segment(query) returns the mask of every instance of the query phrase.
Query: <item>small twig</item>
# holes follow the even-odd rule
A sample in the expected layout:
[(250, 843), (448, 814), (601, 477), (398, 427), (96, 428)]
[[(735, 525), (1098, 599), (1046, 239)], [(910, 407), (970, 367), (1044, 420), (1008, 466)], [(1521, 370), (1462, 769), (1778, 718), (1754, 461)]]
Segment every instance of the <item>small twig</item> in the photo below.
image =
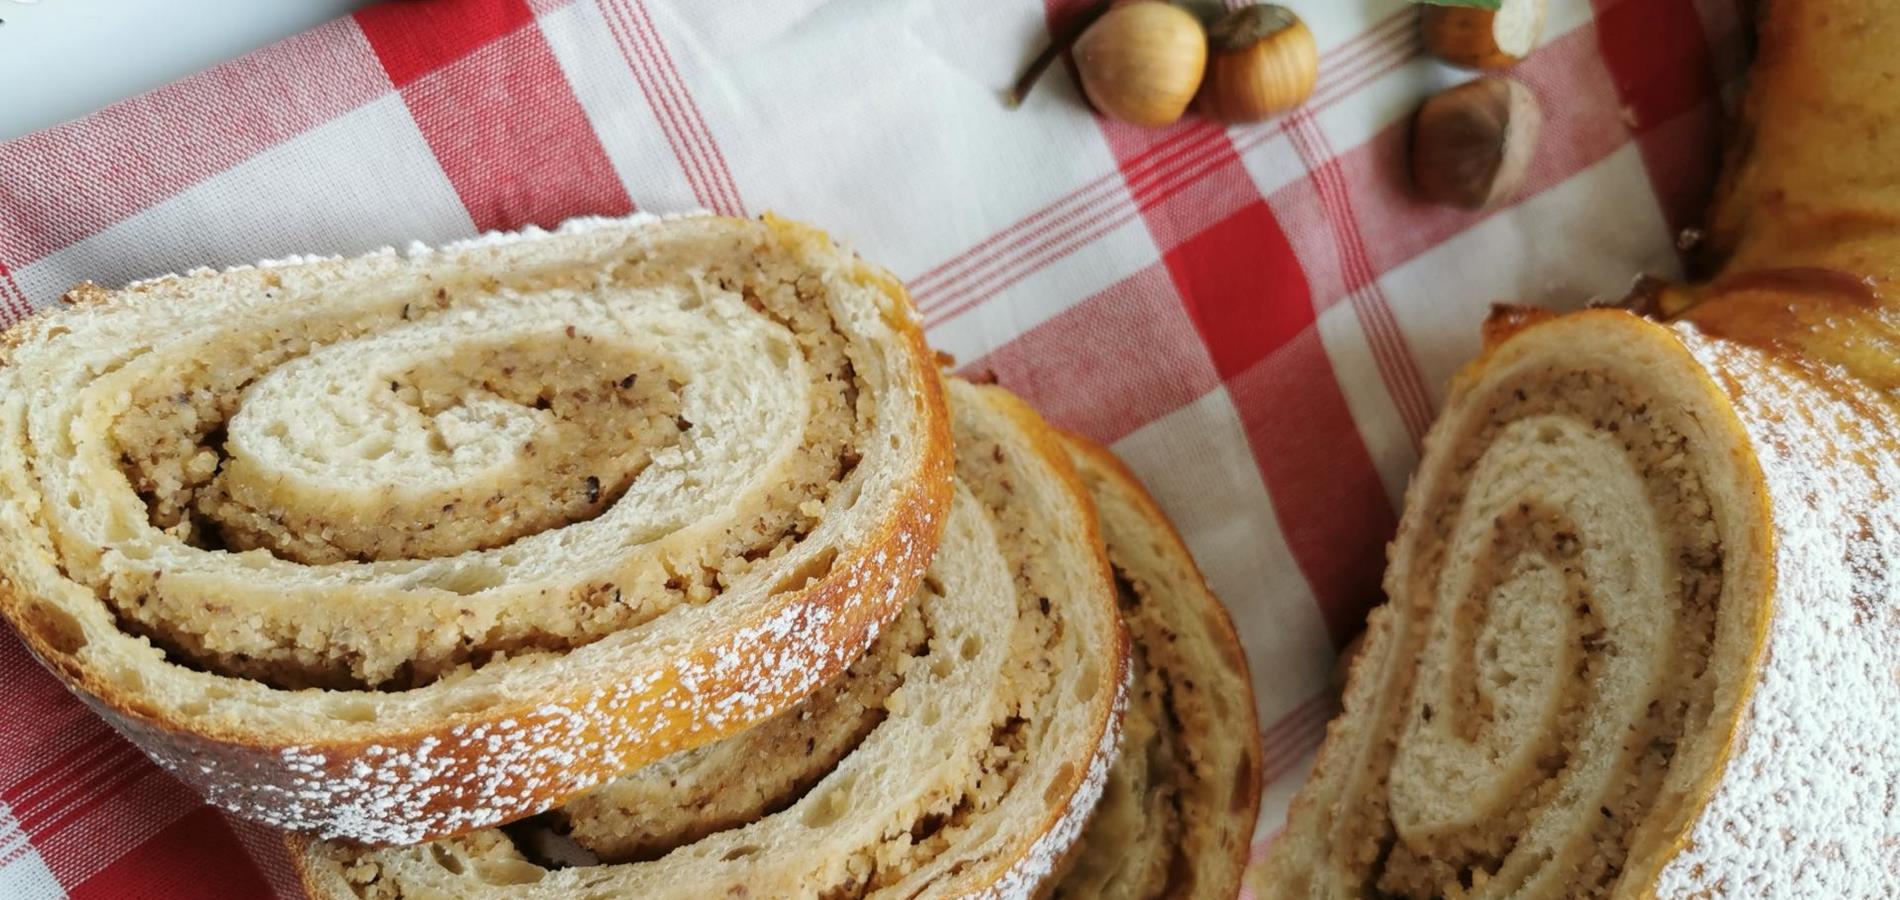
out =
[(1112, 4), (1112, 0), (1101, 0), (1095, 6), (1080, 15), (1031, 62), (1004, 96), (1006, 107), (1013, 109), (1019, 107), (1035, 84), (1054, 61), (1073, 44), (1083, 31), (1103, 15)]

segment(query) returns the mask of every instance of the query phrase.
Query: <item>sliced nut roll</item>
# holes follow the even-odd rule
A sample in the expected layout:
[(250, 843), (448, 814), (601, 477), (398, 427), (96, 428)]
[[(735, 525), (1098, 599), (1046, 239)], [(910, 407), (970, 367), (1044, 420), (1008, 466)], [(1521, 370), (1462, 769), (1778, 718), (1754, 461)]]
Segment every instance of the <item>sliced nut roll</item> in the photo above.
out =
[[(1900, 616), (1894, 615), (1894, 563), (1900, 559), (1900, 455), (1893, 442), (1900, 418), (1870, 387), (1768, 353), (1607, 309), (1546, 320), (1508, 313), (1491, 327), (1492, 347), (1458, 379), (1410, 489), (1385, 582), (1390, 602), (1374, 613), (1336, 720), (1259, 881), (1268, 897), (1609, 897), (1769, 892), (1765, 873), (1810, 870), (1831, 896), (1858, 896), (1895, 845), (1891, 774), (1900, 763), (1900, 728), (1862, 712), (1900, 703)], [(1831, 845), (1843, 858), (1819, 863)]]
[(1058, 898), (1224, 900), (1238, 895), (1261, 798), (1261, 749), (1254, 695), (1245, 657), (1229, 614), (1208, 587), (1184, 542), (1135, 475), (1107, 449), (1081, 437), (1067, 436), (1069, 453), (1093, 499), (1116, 580), (1119, 604), (1131, 637), (1131, 699), (1124, 720), (1122, 747), (1095, 812), (1052, 895)]
[(550, 898), (617, 897), (1028, 897), (1045, 880), (1080, 832), (1111, 765), (1126, 697), (1127, 643), (1091, 508), (1056, 434), (1003, 390), (951, 383), (960, 482), (944, 541), (914, 602), (845, 678), (775, 719), (724, 741), (660, 761), (581, 796), (539, 820), (408, 848), (366, 849), (340, 842), (297, 842), (292, 848), (311, 896), (327, 898), (469, 897)]
[(1486, 351), (1456, 382), (1411, 488), (1385, 580), (1390, 603), (1374, 615), (1337, 719), (1257, 883), (1265, 896), (1656, 897), (1886, 897), (1900, 874), (1900, 509), (1900, 304), (1892, 261), (1900, 254), (1900, 129), (1893, 39), (1900, 34), (1900, 0), (1770, 0), (1760, 6), (1759, 51), (1709, 228), (1710, 283), (1654, 286), (1634, 305), (1674, 319), (1667, 325), (1609, 309), (1551, 318), (1503, 311), (1487, 326)]
[(449, 247), (165, 277), (116, 291), (80, 286), (70, 308), (29, 320), (8, 333), (0, 385), (0, 607), (44, 662), (159, 762), (225, 808), (276, 826), (374, 842), (413, 842), (532, 814), (640, 764), (728, 735), (788, 707), (844, 669), (911, 595), (936, 544), (951, 491), (948, 427), (939, 381), (901, 286), (810, 229), (774, 219), (644, 218), (582, 222)]

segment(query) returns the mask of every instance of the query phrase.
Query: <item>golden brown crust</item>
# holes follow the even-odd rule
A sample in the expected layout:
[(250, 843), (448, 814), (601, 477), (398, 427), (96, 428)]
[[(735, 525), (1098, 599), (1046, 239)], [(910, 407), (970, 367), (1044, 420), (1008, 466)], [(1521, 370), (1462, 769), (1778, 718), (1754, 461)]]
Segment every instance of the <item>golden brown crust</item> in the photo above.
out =
[[(809, 680), (776, 684), (741, 676), (692, 680), (691, 675), (729, 668), (717, 646), (699, 649), (661, 673), (629, 672), (616, 681), (571, 686), (567, 693), (482, 712), (482, 716), (444, 722), (436, 728), (346, 743), (278, 742), (245, 733), (201, 734), (149, 714), (141, 697), (74, 665), (17, 611), (17, 596), (0, 586), (0, 608), (19, 628), (30, 649), (98, 712), (164, 768), (222, 806), (246, 810), (279, 802), (285, 794), (312, 789), (334, 791), (340, 803), (378, 788), (359, 771), (367, 760), (429, 758), (435, 773), (416, 787), (430, 798), (403, 813), (408, 820), (460, 822), (450, 829), (387, 842), (400, 843), (461, 833), (540, 812), (593, 785), (645, 763), (732, 734), (769, 715), (715, 719), (704, 714), (735, 694), (752, 694), (759, 710), (780, 710), (805, 696), (804, 686), (827, 683), (843, 671), (902, 605), (852, 602), (865, 595), (908, 596), (929, 556), (918, 549), (934, 543), (949, 482), (927, 485), (907, 501), (881, 538), (833, 569), (833, 575), (730, 629), (747, 635), (747, 656), (779, 659), (812, 673)], [(506, 781), (533, 787), (513, 793), (498, 792), (484, 774), (493, 768), (495, 747), (520, 748)], [(598, 710), (609, 696), (613, 707), (637, 713), (621, 718), (606, 716), (575, 728), (577, 712)], [(638, 740), (617, 755), (584, 752), (585, 746), (618, 744), (631, 734)], [(357, 792), (321, 786), (359, 784)], [(811, 616), (815, 610), (839, 611), (837, 616)]]
[[(1130, 665), (1130, 636), (1118, 619), (1113, 657), (1113, 682), (1121, 686), (1113, 705), (1099, 712), (1089, 728), (1105, 737), (1091, 765), (1077, 769), (1050, 795), (1068, 798), (1063, 802), (1051, 804), (1041, 827), (1024, 831), (1012, 864), (1001, 878), (988, 879), (975, 872), (961, 877), (946, 893), (952, 897), (989, 891), (1008, 896), (997, 886), (1023, 882), (1038, 885), (1074, 851), (1074, 841), (1085, 822), (1116, 751)], [(1094, 502), (1066, 452), (1062, 436), (1020, 397), (996, 385), (974, 385), (992, 407), (1012, 420), (1059, 478), (1064, 488), (1087, 514), (1081, 524), (1088, 534), (1087, 544), (1095, 550), (1094, 563), (1104, 583), (1112, 584), (1114, 575), (1094, 512)]]
[[(1193, 868), (1197, 876), (1191, 897), (1222, 897), (1236, 894), (1250, 853), (1250, 840), (1258, 816), (1263, 786), (1260, 733), (1248, 661), (1229, 611), (1213, 594), (1184, 540), (1164, 511), (1130, 468), (1108, 448), (1075, 433), (1063, 434), (1070, 451), (1086, 459), (1089, 467), (1110, 483), (1103, 489), (1134, 505), (1150, 530), (1148, 536), (1165, 544), (1159, 554), (1180, 561), (1191, 574), (1197, 590), (1172, 592), (1167, 602), (1180, 605), (1185, 616), (1206, 627), (1201, 636), (1211, 643), (1232, 677), (1190, 666), (1159, 673), (1171, 683), (1184, 678), (1199, 683), (1201, 691), (1238, 685), (1240, 721), (1207, 722), (1207, 729), (1179, 731), (1174, 738), (1190, 749), (1237, 739), (1241, 747), (1242, 767), (1226, 787), (1229, 801), (1211, 809), (1190, 799), (1181, 811), (1185, 831), (1182, 842), (1174, 850), (1180, 863)], [(1158, 647), (1178, 636), (1158, 628), (1145, 632), (1131, 626), (1131, 641)], [(1172, 684), (1173, 693), (1184, 699), (1194, 696), (1188, 685)], [(1223, 822), (1230, 825), (1231, 841), (1221, 844)], [(1193, 756), (1207, 757), (1205, 750)], [(1171, 882), (1171, 891), (1181, 887)]]
[[(476, 711), (452, 713), (421, 728), (380, 728), (369, 722), (344, 740), (325, 733), (272, 733), (240, 723), (188, 723), (157, 709), (134, 687), (73, 655), (74, 622), (59, 609), (27, 594), (0, 572), (0, 614), (11, 621), (35, 656), (162, 766), (221, 806), (283, 825), (379, 843), (403, 843), (464, 832), (533, 814), (639, 764), (733, 733), (782, 709), (844, 670), (912, 593), (938, 541), (951, 495), (953, 455), (941, 384), (907, 296), (893, 277), (857, 262), (854, 276), (886, 294), (885, 322), (904, 341), (909, 379), (918, 386), (919, 432), (909, 436), (923, 446), (921, 469), (868, 537), (848, 547), (820, 579), (778, 594), (711, 631), (658, 667), (600, 673), (599, 679), (492, 701)], [(769, 218), (766, 223), (788, 241), (829, 242), (821, 232)], [(302, 822), (273, 819), (291, 800), (325, 808), (325, 817)], [(8, 342), (48, 326), (43, 315), (9, 329)], [(83, 284), (72, 294), (88, 303), (110, 303), (107, 293)]]
[[(1725, 508), (1719, 515), (1726, 552), (1746, 562), (1725, 570), (1720, 614), (1740, 626), (1739, 640), (1726, 643), (1721, 663), (1745, 672), (1758, 669), (1773, 612), (1775, 540), (1763, 473), (1752, 456), (1734, 449), (1748, 447), (1747, 429), (1721, 383), (1673, 330), (1621, 310), (1597, 309), (1562, 316), (1504, 317), (1505, 329), (1488, 328), (1485, 351), (1459, 374), (1444, 417), (1427, 438), (1427, 462), (1405, 497), (1407, 515), (1393, 544), (1386, 588), (1396, 603), (1418, 605), (1408, 570), (1425, 563), (1398, 555), (1403, 546), (1416, 558), (1415, 536), (1436, 523), (1427, 490), (1439, 482), (1431, 473), (1445, 468), (1458, 423), (1470, 418), (1474, 392), (1499, 393), (1501, 382), (1535, 370), (1522, 362), (1534, 346), (1588, 347), (1575, 364), (1585, 366), (1605, 347), (1629, 348), (1628, 358), (1647, 361), (1631, 370), (1676, 376), (1670, 396), (1693, 395), (1694, 421), (1727, 458), (1713, 468), (1731, 473), (1722, 483)], [(1415, 663), (1400, 646), (1417, 647), (1421, 613), (1400, 611), (1390, 603), (1373, 611), (1368, 621), (1363, 650), (1349, 667), (1343, 701), (1347, 712), (1331, 722), (1306, 786), (1295, 796), (1288, 814), (1288, 832), (1255, 877), (1268, 896), (1314, 896), (1323, 889), (1309, 881), (1333, 860), (1318, 854), (1352, 854), (1334, 844), (1330, 822), (1348, 815), (1355, 798), (1340, 786), (1365, 777), (1363, 755), (1379, 735), (1361, 733), (1386, 696), (1410, 696)], [(1619, 858), (1612, 896), (1629, 896), (1652, 890), (1662, 869), (1685, 847), (1689, 832), (1723, 780), (1743, 728), (1742, 723), (1755, 683), (1747, 678), (1722, 682), (1706, 719), (1676, 744), (1667, 787), (1643, 807), (1626, 853)], [(1595, 427), (1616, 433), (1613, 423), (1599, 421)], [(1651, 398), (1649, 402), (1676, 408), (1678, 403)]]
[(1884, 288), (1896, 275), (1894, 247), (1900, 239), (1900, 135), (1891, 126), (1900, 61), (1890, 50), (1900, 38), (1900, 17), (1892, 0), (1765, 0), (1759, 5), (1757, 50), (1736, 131), (1729, 143), (1722, 178), (1709, 212), (1708, 239), (1703, 246), (1712, 270), (1728, 272), (1805, 267), (1832, 269), (1874, 277)]
[[(1227, 607), (1217, 600), (1198, 565), (1193, 565), (1193, 555), (1171, 520), (1132, 470), (1111, 450), (1081, 435), (1064, 433), (1071, 448), (1085, 455), (1112, 475), (1118, 488), (1139, 505), (1144, 515), (1169, 544), (1169, 553), (1190, 563), (1203, 598), (1209, 601), (1205, 606), (1208, 622), (1215, 626), (1210, 635), (1220, 649), (1222, 657), (1251, 689), (1252, 680), (1251, 669), (1231, 614)], [(1251, 796), (1250, 811), (1243, 817), (1250, 821), (1257, 817), (1261, 789), (1258, 753), (1254, 747), (1252, 777), (1246, 782), (1254, 789), (1240, 792)], [(1258, 713), (1251, 701), (1246, 706), (1248, 712), (1244, 727), (1232, 729), (1245, 734), (1259, 734)]]
[[(955, 622), (959, 617), (928, 605), (953, 601), (965, 610), (983, 609), (976, 622), (994, 622), (1001, 605), (1019, 608), (1026, 621), (1059, 623), (1054, 633), (1027, 624), (1018, 636), (1031, 642), (997, 641), (994, 629), (971, 632), (968, 620), (922, 642), (930, 652), (894, 654), (919, 677), (944, 677), (936, 666), (978, 652), (1012, 660), (1005, 668), (1038, 683), (1043, 664), (1056, 659), (1051, 686), (1022, 708), (1007, 705), (978, 713), (986, 741), (1004, 717), (1027, 716), (1033, 731), (1043, 715), (1063, 720), (1060, 743), (1028, 745), (1061, 752), (1011, 776), (985, 762), (971, 797), (996, 789), (995, 779), (1008, 777), (1008, 822), (953, 822), (946, 826), (926, 809), (900, 806), (894, 832), (877, 809), (854, 808), (846, 818), (813, 824), (813, 802), (849, 789), (859, 797), (883, 796), (864, 781), (865, 763), (884, 770), (891, 746), (915, 747), (914, 740), (852, 751), (827, 778), (845, 779), (829, 788), (823, 779), (790, 806), (706, 840), (728, 839), (754, 851), (732, 856), (722, 846), (682, 845), (656, 860), (587, 866), (554, 873), (536, 868), (506, 846), (488, 857), (479, 842), (353, 855), (346, 846), (293, 837), (288, 844), (306, 890), (314, 896), (348, 896), (346, 882), (377, 897), (458, 893), (457, 884), (489, 896), (503, 891), (473, 877), (470, 866), (430, 863), (466, 852), (498, 865), (517, 865), (548, 896), (564, 896), (580, 882), (596, 890), (640, 893), (636, 885), (668, 884), (679, 895), (721, 891), (732, 879), (765, 878), (750, 887), (776, 896), (840, 885), (863, 886), (891, 860), (881, 851), (860, 856), (853, 840), (904, 853), (911, 816), (922, 816), (922, 847), (941, 834), (960, 834), (980, 844), (972, 848), (953, 836), (948, 853), (930, 863), (929, 895), (1028, 897), (1078, 834), (1113, 758), (1129, 663), (1127, 631), (1114, 610), (1113, 580), (1087, 491), (1058, 438), (1026, 405), (998, 389), (959, 388), (951, 396), (960, 409), (981, 407), (981, 416), (962, 450), (965, 463), (975, 463), (985, 490), (965, 497), (972, 504), (1038, 510), (1013, 526), (1019, 542), (987, 564), (980, 556), (970, 572), (992, 571), (995, 580), (971, 584), (1016, 584), (1014, 596), (958, 588), (959, 564), (938, 559), (936, 575), (953, 586), (947, 594), (939, 584), (923, 592), (923, 617)], [(893, 740), (883, 729), (955, 732), (960, 726), (910, 695), (864, 741)], [(1083, 657), (1019, 658), (1024, 646), (1037, 646), (1055, 640)], [(970, 801), (920, 788), (920, 795), (959, 810)], [(1035, 573), (1038, 559), (1060, 560), (1060, 581)], [(1056, 589), (1074, 591), (1037, 611), (1037, 595)], [(820, 853), (834, 825), (844, 841), (831, 855)], [(881, 889), (908, 897), (921, 885), (899, 881)], [(1059, 549), (1047, 558), (1034, 554), (1045, 539)], [(986, 636), (980, 645), (961, 643), (958, 634)], [(804, 856), (788, 873), (776, 861)], [(921, 756), (948, 751), (961, 760), (965, 753), (936, 747)], [(710, 864), (732, 864), (709, 874), (699, 868)], [(508, 843), (492, 830), (477, 837)], [(806, 867), (824, 874), (804, 881)], [(848, 861), (869, 862), (869, 873)]]

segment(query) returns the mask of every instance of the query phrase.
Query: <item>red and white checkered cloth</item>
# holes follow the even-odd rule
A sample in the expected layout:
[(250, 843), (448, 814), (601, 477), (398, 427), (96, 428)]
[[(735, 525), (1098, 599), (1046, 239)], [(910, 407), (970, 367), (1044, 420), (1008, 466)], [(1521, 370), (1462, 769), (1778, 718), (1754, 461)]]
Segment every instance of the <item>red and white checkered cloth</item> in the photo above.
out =
[[(1569, 306), (1624, 291), (1634, 274), (1675, 270), (1675, 235), (1698, 214), (1713, 172), (1722, 93), (1740, 74), (1744, 27), (1737, 0), (1554, 0), (1543, 47), (1515, 72), (1542, 99), (1547, 124), (1524, 198), (1510, 209), (1480, 215), (1423, 206), (1408, 198), (1403, 149), (1408, 114), (1428, 92), (1464, 77), (1424, 58), (1404, 0), (1288, 0), (1310, 23), (1324, 52), (1318, 90), (1307, 105), (1276, 122), (1225, 129), (1197, 121), (1148, 132), (1091, 117), (1069, 78), (1053, 72), (1023, 110), (1006, 111), (998, 95), (1046, 35), (1089, 0), (992, 0), (977, 14), (967, 0), (426, 0), (380, 5), (64, 126), (0, 144), (0, 325), (46, 305), (80, 279), (115, 285), (140, 276), (302, 252), (346, 253), (628, 210), (773, 211), (819, 224), (907, 280), (936, 345), (1028, 397), (1055, 422), (1113, 444), (1168, 508), (1241, 628), (1258, 690), (1268, 783), (1260, 834), (1274, 831), (1334, 708), (1326, 682), (1335, 651), (1379, 598), (1378, 579), (1403, 488), (1449, 376), (1475, 349), (1479, 318), (1499, 298)], [(0, 650), (0, 898), (297, 896), (275, 835), (207, 808), (72, 699), (6, 632)]]

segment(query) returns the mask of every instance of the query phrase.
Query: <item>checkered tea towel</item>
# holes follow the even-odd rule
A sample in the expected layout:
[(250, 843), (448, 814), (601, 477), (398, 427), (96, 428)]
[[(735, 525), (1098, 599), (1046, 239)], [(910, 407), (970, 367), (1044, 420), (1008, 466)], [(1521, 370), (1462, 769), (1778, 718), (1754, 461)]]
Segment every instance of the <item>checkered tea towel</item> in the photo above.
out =
[[(1428, 93), (1467, 77), (1428, 60), (1404, 0), (1285, 0), (1309, 22), (1323, 53), (1317, 93), (1291, 115), (1232, 129), (1193, 120), (1148, 132), (1092, 117), (1068, 74), (1055, 69), (1021, 110), (998, 99), (1028, 57), (1087, 0), (403, 0), (371, 8), (84, 118), (0, 145), (0, 325), (53, 302), (67, 287), (308, 252), (347, 253), (628, 210), (778, 213), (816, 223), (907, 280), (935, 345), (1029, 398), (1056, 423), (1113, 444), (1170, 512), (1242, 631), (1257, 689), (1268, 782), (1259, 835), (1272, 835), (1335, 706), (1327, 682), (1334, 655), (1373, 603), (1404, 486), (1450, 374), (1475, 351), (1479, 318), (1498, 299), (1566, 306), (1621, 293), (1637, 273), (1674, 271), (1677, 233), (1698, 215), (1713, 173), (1724, 89), (1740, 75), (1744, 18), (1735, 0), (1553, 0), (1542, 47), (1513, 73), (1539, 97), (1547, 122), (1527, 188), (1510, 208), (1478, 214), (1422, 205), (1409, 196), (1404, 155), (1408, 116)], [(296, 896), (277, 835), (209, 809), (91, 714), (0, 628), (0, 898)]]

